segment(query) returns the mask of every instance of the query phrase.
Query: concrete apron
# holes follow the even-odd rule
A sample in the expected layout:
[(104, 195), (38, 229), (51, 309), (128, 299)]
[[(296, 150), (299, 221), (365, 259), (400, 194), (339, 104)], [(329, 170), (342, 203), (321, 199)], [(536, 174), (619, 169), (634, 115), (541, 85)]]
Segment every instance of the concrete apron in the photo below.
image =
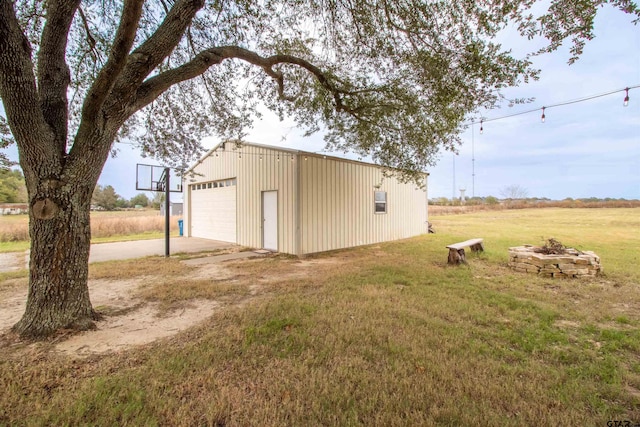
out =
[[(165, 252), (165, 239), (153, 239), (133, 241), (91, 244), (89, 263), (131, 259), (149, 256), (163, 256)], [(231, 243), (205, 239), (178, 237), (170, 239), (170, 254), (206, 252), (232, 248), (237, 246)], [(16, 271), (28, 267), (29, 261), (29, 251), (23, 252), (0, 253), (0, 272)], [(238, 259), (258, 255), (252, 252), (247, 252), (248, 255), (238, 255)]]
[(24, 268), (29, 264), (28, 251), (26, 252), (20, 252), (0, 253), (0, 272), (8, 272), (20, 270)]

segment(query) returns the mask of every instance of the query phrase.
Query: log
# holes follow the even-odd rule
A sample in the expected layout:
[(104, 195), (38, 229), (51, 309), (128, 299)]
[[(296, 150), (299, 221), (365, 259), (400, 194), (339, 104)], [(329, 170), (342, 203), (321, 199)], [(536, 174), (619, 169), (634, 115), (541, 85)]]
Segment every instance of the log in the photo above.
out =
[(448, 259), (448, 263), (449, 265), (453, 265), (466, 264), (466, 260), (465, 251), (462, 247), (461, 249), (450, 248), (449, 253)]

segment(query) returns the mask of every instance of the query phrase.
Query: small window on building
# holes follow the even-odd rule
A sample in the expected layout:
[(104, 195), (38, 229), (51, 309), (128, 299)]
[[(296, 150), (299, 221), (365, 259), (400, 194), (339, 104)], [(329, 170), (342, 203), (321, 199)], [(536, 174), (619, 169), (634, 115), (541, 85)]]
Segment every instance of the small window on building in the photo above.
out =
[(213, 182), (212, 184), (213, 188), (218, 188), (218, 182)]
[(212, 188), (212, 184), (210, 181), (207, 185), (207, 188), (211, 189)]
[(375, 207), (374, 212), (377, 213), (387, 213), (387, 193), (383, 191), (375, 191), (374, 194), (374, 203)]
[(230, 181), (232, 181), (232, 185), (235, 186), (237, 185), (237, 181), (235, 178)]

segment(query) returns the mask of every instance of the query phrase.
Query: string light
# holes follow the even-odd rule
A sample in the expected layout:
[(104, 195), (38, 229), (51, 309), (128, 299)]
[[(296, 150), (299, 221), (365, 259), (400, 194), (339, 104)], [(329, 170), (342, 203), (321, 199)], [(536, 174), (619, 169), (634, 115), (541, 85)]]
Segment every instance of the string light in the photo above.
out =
[[(618, 93), (622, 91), (626, 92), (623, 105), (628, 106), (628, 93), (630, 90), (640, 88), (640, 83), (623, 89), (619, 89), (603, 93), (588, 96), (572, 100), (547, 105), (543, 108), (546, 112), (546, 109), (569, 105), (577, 103), (584, 102)], [(540, 111), (540, 107), (527, 110), (493, 118), (483, 119), (479, 122), (473, 121), (464, 124), (469, 125), (480, 123), (500, 120)]]
[(625, 97), (623, 102), (623, 106), (626, 107), (628, 106), (629, 102), (629, 96), (628, 91), (629, 93), (629, 87), (625, 88)]
[(480, 123), (480, 134), (483, 134), (483, 120), (481, 120)]
[[(244, 159), (253, 157), (258, 159), (262, 161), (269, 158), (272, 158), (278, 161), (284, 161), (288, 160), (293, 162), (297, 159), (302, 160), (304, 156), (304, 160), (308, 160), (310, 156), (317, 155), (318, 157), (322, 156), (322, 158), (327, 159), (327, 155), (322, 154), (315, 152), (308, 152), (302, 151), (295, 153), (296, 152), (275, 153), (277, 152), (264, 154), (259, 152), (244, 151), (237, 149), (232, 152), (237, 156), (238, 159)], [(212, 151), (211, 155), (216, 155), (216, 157), (220, 157), (216, 151)]]
[(541, 122), (544, 123), (546, 118), (545, 113), (545, 108), (543, 105), (542, 109)]

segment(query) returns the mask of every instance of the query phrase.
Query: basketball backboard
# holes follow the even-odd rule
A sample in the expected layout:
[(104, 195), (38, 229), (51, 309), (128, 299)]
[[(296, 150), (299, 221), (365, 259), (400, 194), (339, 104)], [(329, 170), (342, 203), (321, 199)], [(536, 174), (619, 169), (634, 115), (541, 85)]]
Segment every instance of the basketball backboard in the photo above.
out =
[(156, 191), (165, 192), (166, 175), (166, 170), (169, 170), (169, 182), (170, 186), (169, 191), (174, 192), (182, 192), (182, 181), (181, 176), (178, 176), (176, 171), (173, 169), (155, 165), (137, 164), (136, 167), (136, 190), (143, 191)]

